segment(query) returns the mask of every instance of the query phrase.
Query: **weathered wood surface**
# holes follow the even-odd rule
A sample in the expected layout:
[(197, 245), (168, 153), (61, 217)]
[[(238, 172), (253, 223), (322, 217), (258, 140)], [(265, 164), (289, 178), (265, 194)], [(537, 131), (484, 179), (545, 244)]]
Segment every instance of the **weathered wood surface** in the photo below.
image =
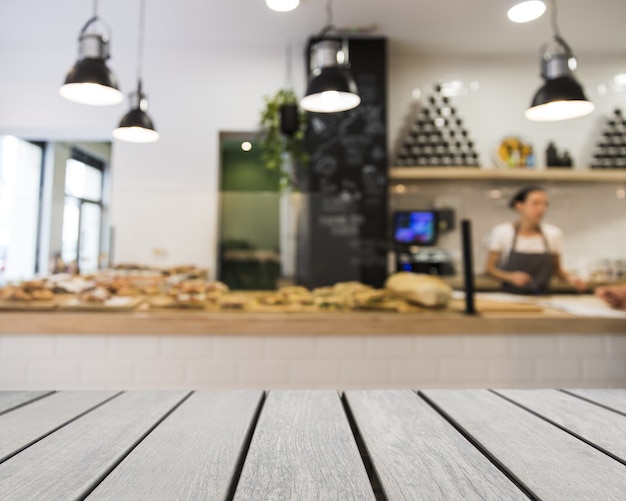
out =
[(81, 498), (100, 482), (142, 438), (188, 394), (182, 391), (162, 392), (157, 391), (145, 392), (140, 391), (123, 394), (64, 427), (9, 459), (0, 465), (0, 491), (3, 500), (15, 500), (22, 501), (26, 499), (64, 500)]
[(566, 392), (588, 400), (622, 413), (626, 415), (626, 389), (567, 389)]
[(406, 390), (386, 391), (347, 391), (345, 396), (386, 497), (391, 500), (412, 499), (450, 499), (503, 500), (528, 499), (525, 494), (474, 447), (451, 425), (421, 398), (413, 392)]
[(78, 417), (116, 394), (111, 392), (59, 392), (15, 409), (0, 416), (0, 462)]
[(235, 495), (235, 500), (309, 500), (326, 499), (366, 501), (374, 499), (374, 493), (337, 392), (333, 391), (273, 391), (268, 396), (252, 439)]
[(541, 499), (623, 499), (626, 492), (626, 469), (624, 465), (566, 432), (495, 394), (486, 390), (423, 390), (422, 394), (461, 428), (528, 489)]
[(149, 500), (219, 500), (227, 497), (236, 474), (240, 459), (263, 395), (261, 391), (201, 391), (193, 394), (136, 447), (93, 492), (87, 499), (102, 500), (144, 499)]
[(25, 404), (29, 402), (54, 393), (50, 391), (0, 391), (0, 414)]
[(497, 393), (506, 397), (543, 417), (553, 423), (619, 458), (626, 462), (626, 417), (614, 412), (556, 390), (547, 389), (545, 390), (498, 390)]

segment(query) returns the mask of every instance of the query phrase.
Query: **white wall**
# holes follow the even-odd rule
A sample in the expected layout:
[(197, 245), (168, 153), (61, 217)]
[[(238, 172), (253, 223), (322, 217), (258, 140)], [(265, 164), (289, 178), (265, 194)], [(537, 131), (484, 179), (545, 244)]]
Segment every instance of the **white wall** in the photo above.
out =
[[(150, 111), (163, 139), (152, 145), (114, 144), (112, 155), (112, 205), (111, 222), (115, 229), (114, 261), (154, 263), (153, 249), (167, 250), (167, 263), (160, 259), (159, 264), (193, 263), (215, 269), (217, 217), (218, 131), (256, 130), (264, 95), (272, 94), (285, 83), (285, 51), (171, 48), (145, 59), (144, 84), (150, 100)], [(608, 82), (615, 72), (626, 70), (626, 61), (579, 60), (579, 76), (600, 111), (592, 116), (567, 123), (533, 125), (523, 118), (523, 111), (540, 84), (538, 64), (534, 56), (522, 61), (483, 59), (439, 59), (390, 54), (389, 72), (389, 143), (394, 144), (409, 113), (412, 89), (418, 87), (427, 92), (430, 84), (452, 77), (479, 82), (479, 90), (457, 99), (456, 103), (477, 145), (484, 164), (489, 164), (490, 152), (504, 134), (521, 134), (543, 151), (548, 138), (556, 140), (559, 146), (569, 148), (577, 164), (586, 164), (590, 148), (604, 113), (626, 104), (626, 94), (598, 95), (597, 85)], [(57, 89), (72, 61), (75, 48), (64, 46), (0, 47), (3, 77), (0, 82), (0, 133), (11, 133), (31, 138), (77, 140), (110, 140), (111, 130), (126, 110), (126, 104), (104, 109), (87, 107), (67, 102), (58, 96)], [(125, 91), (130, 91), (134, 79), (134, 48), (115, 45), (112, 63)], [(296, 92), (303, 93), (303, 64), (295, 64), (294, 71)], [(294, 55), (302, 54), (302, 47), (295, 47)]]

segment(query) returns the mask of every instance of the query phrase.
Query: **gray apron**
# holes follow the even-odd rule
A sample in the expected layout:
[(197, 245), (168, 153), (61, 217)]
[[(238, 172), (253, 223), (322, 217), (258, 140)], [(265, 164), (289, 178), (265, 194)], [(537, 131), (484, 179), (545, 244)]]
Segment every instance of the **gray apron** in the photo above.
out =
[(544, 253), (531, 253), (519, 252), (515, 250), (518, 236), (519, 227), (516, 224), (514, 237), (511, 250), (507, 260), (502, 269), (505, 271), (520, 271), (528, 273), (532, 278), (525, 286), (521, 287), (516, 286), (507, 282), (502, 285), (503, 291), (520, 294), (545, 294), (548, 290), (549, 283), (555, 271), (555, 265), (554, 256), (550, 249), (545, 235), (540, 231), (546, 249)]

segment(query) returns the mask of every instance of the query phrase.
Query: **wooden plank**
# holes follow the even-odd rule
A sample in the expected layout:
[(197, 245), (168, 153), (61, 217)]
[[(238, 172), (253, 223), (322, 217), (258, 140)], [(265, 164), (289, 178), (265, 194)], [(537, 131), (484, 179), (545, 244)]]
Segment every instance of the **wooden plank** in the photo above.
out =
[(564, 391), (596, 403), (619, 412), (626, 414), (626, 389), (569, 389)]
[(528, 499), (526, 495), (474, 447), (453, 427), (423, 400), (409, 390), (389, 391), (348, 391), (345, 396), (387, 499), (489, 499), (500, 500)]
[(420, 393), (437, 406), (505, 468), (537, 496), (544, 499), (622, 499), (626, 490), (626, 469), (621, 463), (538, 417), (487, 390), (425, 390)]
[(123, 394), (64, 427), (9, 459), (0, 465), (0, 492), (5, 500), (43, 499), (50, 500), (63, 500), (81, 498), (87, 493), (169, 412), (186, 396), (188, 392), (176, 391), (147, 391)]
[(334, 499), (347, 500), (374, 500), (374, 494), (337, 392), (333, 391), (276, 391), (269, 394), (257, 425), (235, 494), (236, 500)]
[(617, 457), (626, 462), (626, 417), (562, 392), (554, 390), (547, 389), (545, 390), (498, 390), (497, 393), (506, 397), (549, 420), (559, 426)]
[(202, 391), (193, 394), (160, 425), (94, 490), (89, 499), (104, 500), (131, 498), (136, 499), (225, 499), (229, 492), (232, 480), (240, 465), (242, 448), (247, 442), (262, 396), (262, 391), (238, 391), (224, 392)]
[(66, 392), (56, 393), (6, 414), (0, 416), (0, 462), (55, 430), (84, 413), (90, 409), (115, 395), (117, 392)]
[(48, 395), (54, 393), (50, 391), (0, 391), (0, 415), (11, 410)]

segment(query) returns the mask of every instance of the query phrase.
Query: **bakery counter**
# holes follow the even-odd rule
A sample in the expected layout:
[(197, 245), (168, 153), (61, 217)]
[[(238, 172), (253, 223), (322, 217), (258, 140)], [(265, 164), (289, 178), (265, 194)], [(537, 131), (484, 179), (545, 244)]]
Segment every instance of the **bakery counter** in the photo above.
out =
[[(480, 274), (475, 277), (474, 282), (475, 290), (483, 292), (492, 292), (501, 291), (502, 287), (500, 281), (490, 276), (484, 274)], [(555, 294), (578, 294), (579, 292), (569, 283), (559, 280), (553, 280), (550, 286), (550, 290)], [(465, 290), (464, 277), (461, 275), (455, 275), (453, 276), (441, 276), (440, 278), (456, 290)], [(587, 283), (585, 293), (591, 293), (598, 287), (605, 285), (614, 284), (623, 282), (593, 281)]]
[(626, 386), (626, 318), (605, 308), (593, 296), (543, 298), (552, 302), (544, 305), (497, 301), (495, 297), (480, 295), (476, 302), (481, 314), (467, 317), (462, 311), (462, 301), (454, 298), (451, 309), (408, 312), (234, 312), (164, 309), (121, 311), (0, 311), (0, 390), (81, 389), (151, 389), (338, 388), (345, 389), (390, 388), (545, 387)]

